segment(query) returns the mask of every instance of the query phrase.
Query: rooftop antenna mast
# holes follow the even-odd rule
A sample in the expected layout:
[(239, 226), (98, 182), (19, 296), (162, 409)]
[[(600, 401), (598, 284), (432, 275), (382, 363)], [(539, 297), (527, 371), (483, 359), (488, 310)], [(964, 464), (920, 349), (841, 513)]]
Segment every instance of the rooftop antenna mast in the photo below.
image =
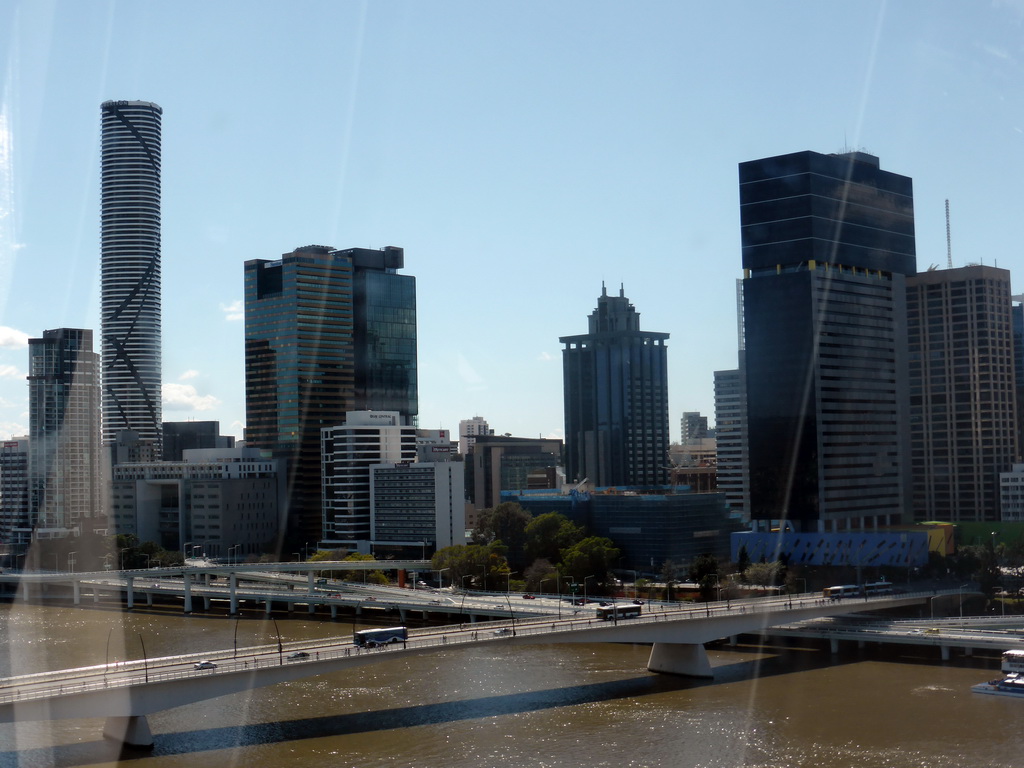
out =
[(950, 214), (949, 200), (945, 199), (945, 206), (946, 229), (947, 249), (947, 268), (952, 270), (953, 266), (951, 252)]

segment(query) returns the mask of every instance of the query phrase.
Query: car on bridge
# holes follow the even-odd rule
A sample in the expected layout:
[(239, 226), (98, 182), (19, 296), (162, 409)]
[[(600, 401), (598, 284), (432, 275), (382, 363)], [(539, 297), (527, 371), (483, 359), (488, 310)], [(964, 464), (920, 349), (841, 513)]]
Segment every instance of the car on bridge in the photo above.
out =
[(214, 661), (204, 660), (195, 663), (192, 667), (196, 670), (216, 669), (217, 665)]

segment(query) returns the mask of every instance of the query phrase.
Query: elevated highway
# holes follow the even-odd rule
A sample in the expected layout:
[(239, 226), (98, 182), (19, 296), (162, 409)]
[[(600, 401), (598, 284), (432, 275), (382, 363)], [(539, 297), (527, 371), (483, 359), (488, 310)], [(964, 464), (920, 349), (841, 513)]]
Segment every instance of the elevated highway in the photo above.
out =
[[(808, 596), (699, 604), (646, 612), (638, 618), (604, 621), (590, 615), (522, 619), (485, 625), (455, 625), (410, 631), (406, 644), (375, 649), (354, 648), (351, 637), (340, 637), (314, 644), (283, 644), (241, 649), (223, 649), (198, 655), (169, 657), (64, 670), (0, 680), (0, 722), (92, 717), (107, 717), (104, 735), (139, 747), (153, 744), (146, 715), (205, 699), (412, 654), (430, 653), (471, 644), (593, 643), (601, 642), (653, 644), (647, 667), (650, 671), (704, 677), (713, 676), (703, 645), (713, 640), (820, 617), (909, 606), (926, 602), (934, 592), (834, 601)], [(213, 662), (214, 668), (195, 669), (199, 660)], [(297, 650), (307, 655), (289, 659)]]

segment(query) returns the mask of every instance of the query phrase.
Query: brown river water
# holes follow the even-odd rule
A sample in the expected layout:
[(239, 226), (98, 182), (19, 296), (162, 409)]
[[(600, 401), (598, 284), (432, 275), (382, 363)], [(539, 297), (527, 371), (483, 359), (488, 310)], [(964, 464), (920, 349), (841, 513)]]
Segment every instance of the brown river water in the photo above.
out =
[[(346, 672), (315, 677), (169, 710), (149, 717), (157, 746), (150, 752), (122, 752), (101, 737), (102, 719), (0, 725), (0, 767), (125, 765), (140, 768), (235, 766), (242, 768), (360, 768), (404, 766), (470, 768), (493, 766), (726, 767), (818, 766), (823, 767), (1024, 766), (1024, 700), (973, 694), (969, 686), (996, 675), (998, 654), (961, 656), (940, 664), (937, 650), (904, 646), (845, 648), (835, 657), (817, 642), (781, 642), (775, 645), (712, 646), (709, 653), (717, 676), (709, 682), (648, 673), (649, 646), (602, 644), (464, 648), (394, 659)], [(142, 657), (142, 642), (149, 657), (232, 647), (236, 631), (239, 647), (275, 642), (273, 623), (264, 619), (188, 616), (169, 613), (0, 603), (0, 676)], [(279, 617), (277, 623), (285, 642), (350, 634), (351, 622)]]

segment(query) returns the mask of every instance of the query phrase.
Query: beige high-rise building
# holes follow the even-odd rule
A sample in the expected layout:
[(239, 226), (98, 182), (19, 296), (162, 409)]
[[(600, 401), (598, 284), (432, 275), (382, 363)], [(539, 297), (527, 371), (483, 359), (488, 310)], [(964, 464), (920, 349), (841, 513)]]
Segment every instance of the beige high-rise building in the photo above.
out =
[(999, 520), (999, 473), (1009, 471), (1018, 455), (1010, 284), (1010, 272), (999, 268), (973, 265), (954, 269), (928, 271), (907, 278), (907, 294), (913, 502), (914, 520), (975, 521)]

